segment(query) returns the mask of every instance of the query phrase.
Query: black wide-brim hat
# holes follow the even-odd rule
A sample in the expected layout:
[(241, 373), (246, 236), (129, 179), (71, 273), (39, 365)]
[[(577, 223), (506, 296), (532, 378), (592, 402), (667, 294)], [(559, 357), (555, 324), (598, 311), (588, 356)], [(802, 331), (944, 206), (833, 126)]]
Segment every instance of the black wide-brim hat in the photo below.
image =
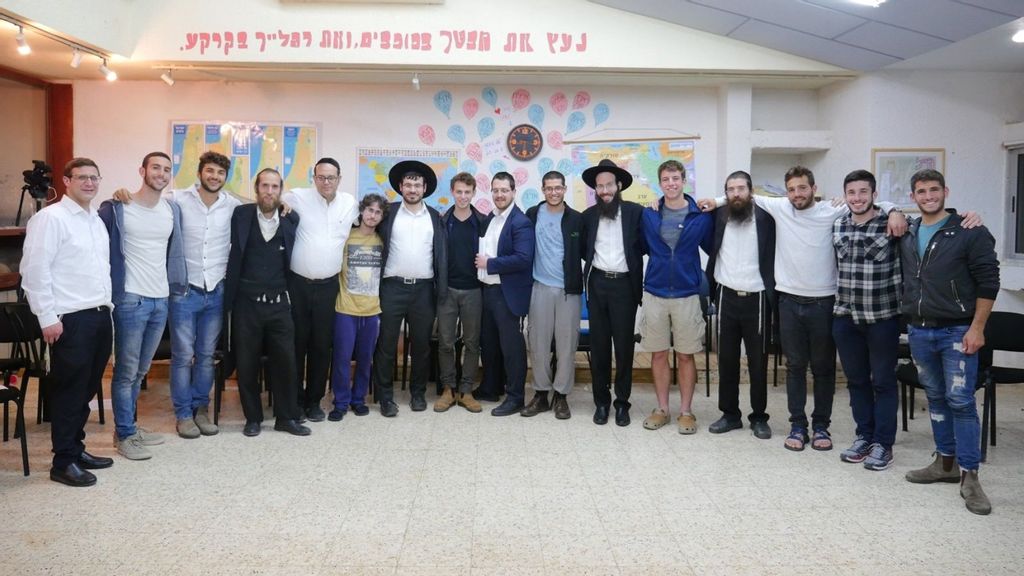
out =
[(621, 191), (630, 187), (633, 181), (633, 176), (626, 170), (619, 167), (611, 159), (602, 159), (597, 166), (591, 167), (583, 171), (582, 178), (587, 185), (592, 189), (596, 188), (596, 176), (601, 173), (606, 172), (612, 173), (616, 176), (616, 180), (622, 184)]
[(425, 191), (423, 197), (425, 198), (431, 195), (435, 191), (437, 184), (437, 176), (429, 166), (422, 162), (414, 160), (404, 160), (394, 165), (389, 172), (389, 179), (392, 189), (401, 196), (401, 183), (404, 176), (411, 172), (419, 174), (424, 178)]

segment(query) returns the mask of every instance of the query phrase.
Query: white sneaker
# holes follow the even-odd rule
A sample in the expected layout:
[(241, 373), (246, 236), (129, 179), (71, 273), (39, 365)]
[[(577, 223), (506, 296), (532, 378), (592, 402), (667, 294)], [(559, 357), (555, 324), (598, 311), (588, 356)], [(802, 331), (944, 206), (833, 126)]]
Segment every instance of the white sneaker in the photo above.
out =
[(141, 435), (137, 433), (124, 439), (118, 440), (117, 445), (117, 452), (127, 459), (132, 460), (143, 460), (150, 459), (152, 454), (144, 444)]

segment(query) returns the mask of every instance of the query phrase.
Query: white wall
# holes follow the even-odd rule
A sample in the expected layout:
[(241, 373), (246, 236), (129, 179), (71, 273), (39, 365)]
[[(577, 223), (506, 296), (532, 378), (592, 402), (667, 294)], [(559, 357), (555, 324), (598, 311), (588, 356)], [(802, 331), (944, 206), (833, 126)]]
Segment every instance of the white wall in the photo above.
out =
[[(0, 79), (0, 123), (4, 126), (5, 136), (0, 142), (0, 226), (13, 225), (24, 182), (22, 172), (32, 168), (32, 159), (46, 160), (46, 125), (45, 112), (46, 98), (44, 89)], [(25, 212), (21, 223), (23, 227), (35, 204), (29, 197), (25, 204)]]

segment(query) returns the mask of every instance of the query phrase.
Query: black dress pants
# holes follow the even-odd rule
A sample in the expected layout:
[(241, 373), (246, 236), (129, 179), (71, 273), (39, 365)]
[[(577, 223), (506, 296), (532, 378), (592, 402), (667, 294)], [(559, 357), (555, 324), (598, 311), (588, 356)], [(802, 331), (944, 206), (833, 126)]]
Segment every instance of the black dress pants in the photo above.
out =
[(50, 392), (51, 435), (53, 451), (53, 467), (60, 469), (76, 462), (85, 449), (85, 435), (84, 428), (90, 413), (89, 403), (99, 389), (112, 349), (112, 327), (111, 310), (106, 307), (99, 307), (62, 315), (63, 333), (51, 347), (51, 374), (53, 383)]
[(516, 315), (509, 309), (500, 285), (483, 285), (483, 313), (481, 321), (481, 352), (483, 364), (483, 378), (481, 389), (486, 395), (500, 396), (507, 392), (507, 401), (523, 404), (525, 394), (524, 389), (527, 370), (527, 357), (525, 340), (520, 327), (521, 317)]
[(376, 379), (375, 398), (377, 402), (394, 400), (393, 379), (394, 364), (397, 354), (397, 346), (403, 319), (408, 323), (411, 349), (411, 368), (410, 391), (415, 398), (425, 396), (430, 366), (430, 339), (434, 324), (436, 303), (432, 278), (407, 284), (402, 278), (388, 277), (382, 279), (380, 287), (380, 303), (382, 312), (380, 316), (380, 330), (374, 355), (373, 368)]
[(719, 293), (719, 408), (727, 419), (734, 422), (741, 422), (742, 414), (739, 407), (740, 347), (742, 342), (747, 355), (750, 384), (750, 396), (751, 412), (748, 417), (751, 422), (769, 420), (766, 413), (767, 397), (767, 382), (765, 358), (765, 342), (770, 336), (769, 329), (770, 309), (763, 291), (738, 293), (730, 288), (722, 286)]
[(591, 347), (590, 363), (592, 375), (594, 401), (597, 406), (608, 406), (612, 404), (611, 391), (611, 364), (613, 345), (616, 365), (614, 385), (616, 406), (630, 407), (629, 399), (631, 393), (633, 360), (635, 344), (634, 331), (637, 308), (628, 276), (624, 274), (611, 278), (603, 271), (592, 269), (588, 284), (588, 307)]
[(263, 413), (258, 378), (261, 356), (268, 356), (266, 369), (274, 401), (274, 414), (277, 419), (300, 419), (300, 409), (296, 402), (297, 392), (294, 350), (294, 328), (292, 314), (286, 297), (282, 294), (282, 301), (277, 303), (257, 302), (245, 297), (237, 297), (232, 312), (232, 336), (236, 359), (239, 393), (244, 414), (247, 422), (263, 422)]
[(297, 378), (296, 383), (299, 407), (304, 408), (318, 405), (324, 396), (331, 365), (335, 307), (340, 285), (336, 277), (323, 280), (310, 280), (292, 273), (289, 277), (289, 292), (292, 302), (291, 311), (295, 328), (294, 346)]

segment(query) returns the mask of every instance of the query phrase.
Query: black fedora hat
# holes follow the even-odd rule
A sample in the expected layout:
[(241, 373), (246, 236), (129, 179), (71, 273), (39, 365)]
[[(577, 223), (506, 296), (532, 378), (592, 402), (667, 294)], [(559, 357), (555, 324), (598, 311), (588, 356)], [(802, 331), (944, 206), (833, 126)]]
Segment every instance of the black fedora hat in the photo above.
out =
[(598, 165), (589, 168), (583, 171), (582, 178), (587, 185), (592, 189), (596, 187), (596, 177), (599, 173), (608, 172), (612, 173), (616, 176), (616, 180), (621, 183), (623, 191), (630, 187), (633, 181), (633, 176), (626, 170), (619, 167), (611, 160), (606, 158), (601, 160)]
[(425, 190), (423, 197), (425, 198), (431, 195), (435, 191), (437, 184), (437, 177), (433, 170), (426, 164), (422, 162), (414, 160), (404, 160), (394, 165), (389, 172), (389, 179), (392, 189), (401, 195), (401, 183), (404, 176), (410, 172), (419, 174), (423, 177)]

